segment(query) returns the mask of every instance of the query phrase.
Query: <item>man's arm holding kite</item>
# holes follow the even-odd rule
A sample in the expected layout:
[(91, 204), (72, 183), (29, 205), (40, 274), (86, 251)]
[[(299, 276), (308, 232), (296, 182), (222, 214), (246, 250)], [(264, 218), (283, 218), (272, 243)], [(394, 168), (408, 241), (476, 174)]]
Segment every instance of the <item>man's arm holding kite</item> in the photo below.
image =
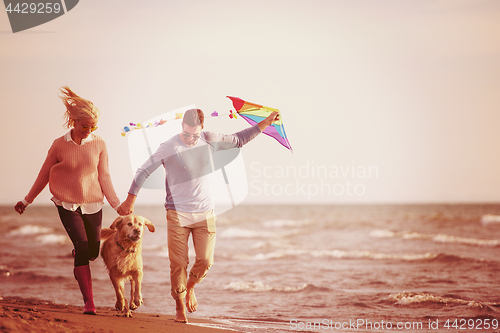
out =
[(258, 124), (259, 128), (261, 131), (262, 132), (275, 121), (279, 120), (279, 113), (275, 111), (273, 111), (269, 116), (260, 122)]
[(213, 149), (216, 151), (224, 150), (234, 148), (241, 148), (241, 147), (254, 139), (276, 120), (280, 118), (277, 112), (273, 112), (273, 114), (271, 114), (266, 118), (252, 126), (241, 131), (233, 134), (222, 134), (210, 132), (204, 132), (206, 141), (209, 142)]

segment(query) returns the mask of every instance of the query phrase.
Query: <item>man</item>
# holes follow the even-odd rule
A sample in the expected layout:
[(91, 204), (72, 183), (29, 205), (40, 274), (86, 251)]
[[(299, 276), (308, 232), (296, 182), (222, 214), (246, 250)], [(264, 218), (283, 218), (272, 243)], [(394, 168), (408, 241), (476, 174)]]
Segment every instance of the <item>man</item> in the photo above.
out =
[[(162, 143), (158, 149), (137, 171), (129, 191), (127, 198), (118, 209), (119, 215), (127, 215), (133, 212), (134, 204), (139, 191), (147, 178), (161, 165), (165, 166), (166, 176), (166, 200), (168, 240), (168, 247), (170, 263), (171, 293), (176, 302), (176, 317), (175, 321), (187, 323), (186, 310), (193, 313), (197, 308), (197, 302), (194, 292), (194, 286), (205, 278), (207, 272), (213, 263), (213, 259), (215, 244), (215, 225), (214, 204), (211, 196), (210, 179), (213, 163), (212, 155), (217, 151), (233, 148), (240, 148), (253, 139), (266, 128), (279, 118), (278, 112), (273, 112), (265, 119), (252, 127), (231, 135), (225, 135), (204, 131), (204, 113), (198, 109), (190, 109), (185, 112), (182, 123), (182, 133)], [(189, 273), (189, 279), (187, 273), (188, 259), (188, 238), (192, 234), (196, 257), (195, 262)]]

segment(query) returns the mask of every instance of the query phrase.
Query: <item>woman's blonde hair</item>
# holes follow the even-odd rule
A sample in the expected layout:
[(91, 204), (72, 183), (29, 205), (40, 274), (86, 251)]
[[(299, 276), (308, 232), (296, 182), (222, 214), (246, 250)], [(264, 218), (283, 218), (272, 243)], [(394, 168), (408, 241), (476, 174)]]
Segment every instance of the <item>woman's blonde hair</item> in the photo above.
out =
[(70, 128), (74, 127), (75, 120), (82, 119), (90, 119), (88, 118), (98, 119), (100, 115), (100, 112), (91, 101), (85, 99), (77, 95), (67, 86), (63, 86), (60, 90), (63, 95), (60, 96), (66, 108), (66, 111), (64, 115), (65, 122), (64, 127), (66, 128)]

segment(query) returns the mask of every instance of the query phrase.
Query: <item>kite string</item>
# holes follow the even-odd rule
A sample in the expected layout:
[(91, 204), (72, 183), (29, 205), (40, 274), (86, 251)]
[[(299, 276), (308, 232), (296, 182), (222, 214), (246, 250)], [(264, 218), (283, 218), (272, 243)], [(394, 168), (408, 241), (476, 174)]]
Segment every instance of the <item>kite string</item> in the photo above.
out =
[[(123, 127), (121, 131), (121, 136), (125, 137), (127, 133), (139, 129), (153, 128), (164, 124), (170, 121), (178, 120), (183, 118), (183, 113), (176, 113), (174, 118), (168, 119), (166, 120), (162, 119), (153, 123), (149, 122), (147, 124), (135, 123), (129, 123), (129, 125)], [(230, 113), (220, 114), (216, 111), (211, 113), (211, 117), (219, 117), (228, 116), (232, 119), (237, 119), (236, 112), (230, 109)]]

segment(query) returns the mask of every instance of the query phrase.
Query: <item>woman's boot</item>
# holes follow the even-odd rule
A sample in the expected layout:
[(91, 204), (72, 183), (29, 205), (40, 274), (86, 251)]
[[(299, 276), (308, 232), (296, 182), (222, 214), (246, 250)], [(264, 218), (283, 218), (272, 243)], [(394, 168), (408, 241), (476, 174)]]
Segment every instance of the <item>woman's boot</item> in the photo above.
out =
[(89, 264), (84, 266), (79, 266), (74, 268), (74, 274), (78, 282), (83, 298), (85, 304), (84, 307), (84, 314), (96, 315), (96, 311), (93, 299), (92, 283), (90, 269)]

